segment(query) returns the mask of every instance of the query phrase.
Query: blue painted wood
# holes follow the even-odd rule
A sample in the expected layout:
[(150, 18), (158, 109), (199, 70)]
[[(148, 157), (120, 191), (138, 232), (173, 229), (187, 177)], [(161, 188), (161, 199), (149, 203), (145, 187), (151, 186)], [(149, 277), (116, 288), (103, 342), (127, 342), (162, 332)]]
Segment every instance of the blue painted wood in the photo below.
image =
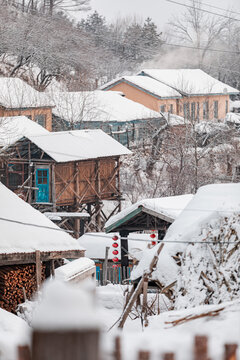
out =
[(36, 202), (41, 203), (45, 203), (49, 202), (49, 169), (42, 169), (42, 168), (36, 170), (36, 187), (38, 187), (37, 193), (36, 196)]

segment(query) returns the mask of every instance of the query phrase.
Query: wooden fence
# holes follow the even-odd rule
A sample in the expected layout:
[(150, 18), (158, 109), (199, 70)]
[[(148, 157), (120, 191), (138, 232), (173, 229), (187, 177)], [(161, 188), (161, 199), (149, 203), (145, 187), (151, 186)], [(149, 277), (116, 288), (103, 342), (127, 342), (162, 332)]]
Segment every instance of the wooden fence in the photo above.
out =
[(105, 275), (105, 270), (103, 266), (103, 269), (97, 268), (96, 271), (96, 280), (99, 286), (100, 285), (104, 285), (109, 282), (113, 284), (122, 284), (124, 280), (129, 279), (130, 277), (131, 272), (132, 268), (131, 267), (123, 268), (122, 270), (121, 266), (117, 267), (108, 266), (106, 270), (106, 274)]
[[(34, 333), (33, 336), (32, 351), (26, 346), (22, 346), (18, 347), (18, 360), (53, 360), (52, 356), (54, 353), (54, 359), (63, 360), (116, 360), (126, 360), (123, 355), (122, 346), (120, 337), (115, 337), (115, 343), (113, 352), (110, 354), (105, 354), (100, 352), (99, 341), (99, 335), (95, 330), (91, 331), (71, 332), (63, 335), (61, 332), (49, 333), (47, 331), (44, 337), (44, 333)], [(191, 356), (191, 360), (210, 360), (208, 349), (208, 336), (195, 336), (193, 344), (193, 348)], [(225, 344), (222, 356), (217, 360), (237, 360), (237, 354), (238, 344)], [(150, 351), (140, 350), (135, 354), (134, 359), (141, 360), (150, 360), (152, 355)], [(177, 360), (177, 355), (173, 352), (169, 352), (167, 353), (160, 353), (158, 359), (161, 360)], [(52, 341), (49, 341), (49, 336), (54, 339), (54, 347)], [(184, 343), (180, 351), (184, 352)], [(64, 356), (62, 352), (62, 347), (64, 347)], [(77, 337), (79, 341), (73, 341)]]

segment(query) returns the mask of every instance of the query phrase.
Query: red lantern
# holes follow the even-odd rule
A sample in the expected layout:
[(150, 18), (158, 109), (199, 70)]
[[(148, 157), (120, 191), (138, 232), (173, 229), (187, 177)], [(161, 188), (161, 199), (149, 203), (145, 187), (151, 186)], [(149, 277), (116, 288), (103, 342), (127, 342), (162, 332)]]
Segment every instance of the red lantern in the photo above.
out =
[(157, 236), (153, 233), (149, 235), (151, 236), (150, 237), (153, 239)]
[(151, 243), (153, 246), (156, 245), (156, 241), (152, 241)]
[(119, 246), (118, 243), (115, 242), (111, 245), (115, 248), (117, 248)]
[(112, 238), (113, 241), (117, 241), (118, 240), (118, 236), (116, 235), (115, 234)]
[(118, 262), (120, 260), (116, 257), (115, 257), (111, 260), (114, 262)]
[(118, 250), (114, 250), (112, 253), (114, 254), (112, 255), (118, 255)]

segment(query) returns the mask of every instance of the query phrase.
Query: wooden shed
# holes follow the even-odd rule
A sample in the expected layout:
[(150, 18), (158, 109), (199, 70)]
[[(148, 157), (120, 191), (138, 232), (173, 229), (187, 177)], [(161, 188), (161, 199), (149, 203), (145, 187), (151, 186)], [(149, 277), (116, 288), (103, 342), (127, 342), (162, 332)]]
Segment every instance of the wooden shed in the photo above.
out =
[(86, 210), (97, 219), (97, 226), (101, 229), (102, 200), (117, 200), (116, 210), (121, 208), (120, 173), (120, 156), (130, 154), (129, 150), (101, 130), (74, 130), (76, 131), (49, 133), (36, 136), (26, 136), (7, 147), (2, 153), (4, 157), (4, 180), (7, 187), (16, 192), (20, 193), (25, 200), (43, 211), (79, 211)]
[(128, 250), (128, 238), (129, 233), (134, 232), (154, 230), (158, 230), (158, 240), (162, 240), (164, 237), (168, 228), (175, 220), (193, 197), (191, 194), (183, 195), (141, 200), (132, 205), (113, 216), (105, 223), (105, 231), (108, 233), (115, 232), (119, 232), (121, 239), (121, 254), (122, 252), (121, 262), (122, 268), (128, 266), (128, 258), (123, 256)]
[(67, 233), (54, 224), (44, 215), (21, 199), (0, 182), (0, 231), (1, 235), (0, 250), (0, 306), (6, 310), (14, 312), (18, 304), (31, 297), (34, 291), (39, 287), (42, 280), (54, 273), (54, 268), (61, 259), (66, 258), (72, 259), (84, 256), (85, 250)]

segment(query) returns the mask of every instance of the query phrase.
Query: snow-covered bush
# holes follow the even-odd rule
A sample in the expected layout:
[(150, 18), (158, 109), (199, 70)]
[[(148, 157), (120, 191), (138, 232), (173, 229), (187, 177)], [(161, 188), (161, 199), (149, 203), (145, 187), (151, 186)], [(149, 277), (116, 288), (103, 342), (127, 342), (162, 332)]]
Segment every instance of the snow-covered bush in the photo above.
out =
[(240, 215), (232, 215), (227, 217), (220, 217), (209, 223), (206, 229), (202, 231), (201, 238), (198, 243), (188, 245), (182, 255), (181, 260), (181, 265), (178, 278), (176, 296), (175, 308), (191, 307), (203, 304), (218, 304), (222, 302), (233, 300), (239, 297), (240, 293)]

